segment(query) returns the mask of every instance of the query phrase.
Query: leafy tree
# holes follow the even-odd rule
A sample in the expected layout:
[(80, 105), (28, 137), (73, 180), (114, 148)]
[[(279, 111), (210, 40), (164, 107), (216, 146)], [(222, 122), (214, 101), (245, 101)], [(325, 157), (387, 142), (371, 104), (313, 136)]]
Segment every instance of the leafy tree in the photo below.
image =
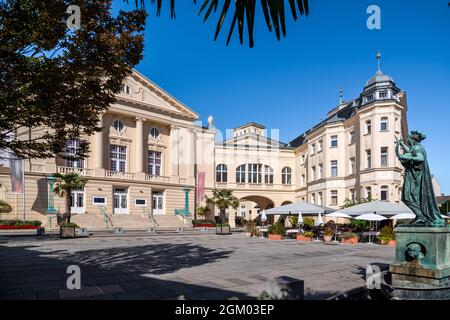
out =
[(83, 179), (76, 173), (72, 173), (64, 174), (56, 173), (52, 175), (56, 179), (55, 182), (54, 193), (58, 196), (66, 199), (66, 211), (62, 218), (63, 222), (70, 223), (71, 217), (71, 203), (70, 199), (72, 190), (81, 188), (85, 186), (88, 180)]
[[(115, 100), (115, 94), (119, 92), (124, 79), (142, 58), (143, 42), (143, 33), (146, 16), (145, 10), (139, 9), (119, 12), (115, 17), (111, 15), (111, 0), (2, 0), (0, 7), (0, 149), (9, 149), (22, 158), (32, 157), (41, 158), (49, 158), (64, 151), (67, 140), (82, 139), (102, 129), (98, 125), (98, 115), (109, 107)], [(67, 10), (70, 5), (78, 5), (81, 10), (80, 30), (70, 29), (67, 21), (70, 16)], [(83, 158), (89, 151), (88, 143), (82, 142), (76, 158)], [(13, 133), (18, 135), (19, 139), (10, 139)]]
[(237, 209), (239, 206), (239, 199), (232, 195), (232, 190), (224, 189), (213, 189), (213, 193), (212, 197), (206, 197), (206, 204), (209, 206), (216, 206), (219, 210), (220, 223), (224, 223), (226, 220), (226, 209), (230, 208)]

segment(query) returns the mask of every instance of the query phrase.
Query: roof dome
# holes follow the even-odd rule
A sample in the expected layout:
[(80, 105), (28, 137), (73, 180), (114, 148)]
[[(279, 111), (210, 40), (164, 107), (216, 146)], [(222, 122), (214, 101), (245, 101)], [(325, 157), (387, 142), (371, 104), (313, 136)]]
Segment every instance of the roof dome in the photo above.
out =
[(367, 81), (365, 87), (369, 86), (375, 83), (386, 82), (391, 82), (395, 83), (394, 79), (391, 77), (382, 73), (381, 70), (378, 69), (374, 76)]

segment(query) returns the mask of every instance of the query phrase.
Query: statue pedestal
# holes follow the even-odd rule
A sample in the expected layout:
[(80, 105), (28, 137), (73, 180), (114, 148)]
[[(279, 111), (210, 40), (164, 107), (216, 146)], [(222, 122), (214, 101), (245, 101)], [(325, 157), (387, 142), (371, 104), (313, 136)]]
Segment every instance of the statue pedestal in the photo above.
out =
[(439, 228), (419, 227), (414, 227), (406, 226), (395, 229), (396, 239), (396, 255), (395, 262), (390, 265), (390, 270), (392, 278), (391, 296), (402, 299), (450, 299), (450, 228), (446, 227)]

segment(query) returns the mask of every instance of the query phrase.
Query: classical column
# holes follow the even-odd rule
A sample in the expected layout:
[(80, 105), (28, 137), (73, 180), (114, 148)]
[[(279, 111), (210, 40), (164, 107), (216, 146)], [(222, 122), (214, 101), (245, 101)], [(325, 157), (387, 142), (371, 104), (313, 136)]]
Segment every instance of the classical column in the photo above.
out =
[[(103, 131), (97, 132), (95, 134), (95, 169), (104, 169), (104, 160), (103, 155), (105, 151), (104, 150), (104, 131), (105, 129), (101, 130)], [(100, 114), (99, 119), (99, 126), (103, 128), (103, 114)]]
[(135, 161), (136, 165), (135, 169), (136, 173), (140, 173), (144, 172), (144, 138), (143, 125), (145, 120), (141, 118), (136, 118), (136, 157)]

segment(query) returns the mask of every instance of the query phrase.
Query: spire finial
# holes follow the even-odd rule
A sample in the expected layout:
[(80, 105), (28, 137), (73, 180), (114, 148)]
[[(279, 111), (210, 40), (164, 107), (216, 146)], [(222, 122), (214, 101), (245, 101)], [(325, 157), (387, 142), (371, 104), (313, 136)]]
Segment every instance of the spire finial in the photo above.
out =
[(381, 71), (380, 64), (381, 57), (381, 53), (378, 49), (377, 57), (378, 65), (378, 71)]
[(341, 85), (340, 90), (340, 97), (339, 104), (342, 105), (343, 103), (343, 90)]

